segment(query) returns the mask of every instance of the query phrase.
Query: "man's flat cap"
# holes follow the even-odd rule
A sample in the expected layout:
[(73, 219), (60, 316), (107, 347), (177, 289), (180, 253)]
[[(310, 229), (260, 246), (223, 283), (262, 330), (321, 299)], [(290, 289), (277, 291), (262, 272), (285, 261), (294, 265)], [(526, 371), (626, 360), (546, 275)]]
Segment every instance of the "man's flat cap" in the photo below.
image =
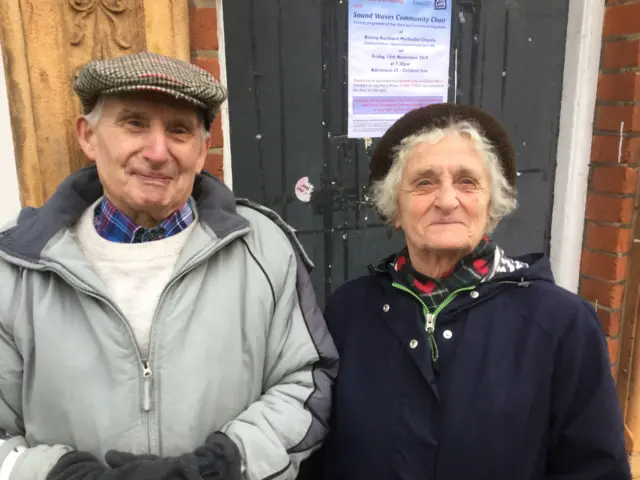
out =
[(165, 93), (175, 98), (185, 100), (201, 110), (204, 115), (205, 125), (208, 130), (220, 107), (227, 97), (226, 89), (208, 72), (192, 64), (170, 57), (148, 52), (141, 52), (109, 59), (89, 61), (79, 72), (74, 83), (74, 88), (80, 99), (84, 114), (91, 112), (101, 95), (115, 95), (121, 93), (141, 91), (153, 91)]
[(384, 178), (391, 168), (396, 149), (405, 138), (427, 130), (446, 127), (453, 123), (464, 121), (472, 123), (479, 128), (481, 134), (492, 144), (499, 159), (505, 176), (512, 187), (516, 187), (516, 156), (510, 140), (507, 133), (498, 121), (487, 112), (475, 106), (445, 103), (418, 108), (407, 113), (399, 119), (384, 133), (374, 151), (370, 163), (370, 184)]

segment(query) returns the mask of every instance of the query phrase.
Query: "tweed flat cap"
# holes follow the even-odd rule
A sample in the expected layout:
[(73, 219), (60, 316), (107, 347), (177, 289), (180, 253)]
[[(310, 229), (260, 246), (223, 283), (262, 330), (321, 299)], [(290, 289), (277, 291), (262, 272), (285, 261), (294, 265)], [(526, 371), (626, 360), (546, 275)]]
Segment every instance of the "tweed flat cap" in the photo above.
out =
[(196, 66), (174, 58), (149, 52), (141, 52), (108, 59), (90, 61), (80, 70), (74, 82), (74, 89), (79, 97), (85, 114), (92, 110), (100, 96), (139, 91), (155, 91), (165, 93), (175, 98), (185, 100), (200, 109), (204, 113), (205, 127), (209, 129), (227, 95), (225, 88), (210, 73)]
[(507, 133), (497, 120), (480, 108), (471, 106), (445, 103), (418, 108), (407, 113), (393, 124), (382, 136), (372, 155), (370, 166), (370, 184), (384, 178), (391, 167), (395, 150), (405, 138), (431, 128), (443, 128), (453, 122), (462, 121), (470, 121), (476, 125), (493, 146), (502, 165), (504, 173), (511, 186), (515, 188), (517, 174), (515, 153)]

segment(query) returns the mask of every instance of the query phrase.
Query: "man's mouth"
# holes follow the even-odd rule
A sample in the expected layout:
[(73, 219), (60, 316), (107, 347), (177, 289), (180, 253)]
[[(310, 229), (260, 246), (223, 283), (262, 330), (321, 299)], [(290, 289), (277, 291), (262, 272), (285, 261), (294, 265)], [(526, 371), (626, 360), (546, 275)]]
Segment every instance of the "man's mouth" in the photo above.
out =
[(165, 182), (171, 180), (171, 177), (166, 175), (156, 174), (135, 173), (135, 175), (143, 180), (147, 181), (156, 182)]

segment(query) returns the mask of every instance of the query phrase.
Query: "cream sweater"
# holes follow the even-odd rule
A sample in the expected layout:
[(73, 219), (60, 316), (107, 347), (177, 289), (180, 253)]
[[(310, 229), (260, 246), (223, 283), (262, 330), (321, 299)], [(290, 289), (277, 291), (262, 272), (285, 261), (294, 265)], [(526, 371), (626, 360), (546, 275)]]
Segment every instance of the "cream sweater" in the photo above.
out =
[(169, 281), (180, 253), (195, 225), (195, 221), (185, 230), (168, 238), (144, 243), (130, 244), (112, 242), (103, 238), (97, 233), (93, 221), (96, 202), (82, 216), (74, 228), (76, 236), (84, 252), (93, 264), (98, 275), (103, 280), (114, 303), (122, 312), (133, 330), (143, 359), (148, 356), (150, 331), (154, 313), (159, 301), (160, 296)]

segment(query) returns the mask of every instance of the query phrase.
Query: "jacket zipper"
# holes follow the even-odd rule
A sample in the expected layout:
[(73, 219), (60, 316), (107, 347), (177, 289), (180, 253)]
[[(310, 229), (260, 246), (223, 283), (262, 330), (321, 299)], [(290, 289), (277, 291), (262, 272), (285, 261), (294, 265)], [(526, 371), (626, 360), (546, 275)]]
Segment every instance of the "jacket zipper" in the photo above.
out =
[(440, 312), (450, 304), (458, 294), (468, 291), (474, 290), (477, 287), (470, 287), (462, 288), (450, 293), (446, 299), (431, 313), (422, 299), (412, 291), (406, 287), (396, 282), (392, 282), (392, 286), (414, 297), (421, 305), (423, 309), (423, 314), (425, 318), (425, 331), (426, 329), (428, 343), (430, 347), (432, 361), (436, 364), (439, 358), (439, 352), (435, 336), (436, 320)]
[[(46, 269), (59, 275), (69, 284), (78, 290), (108, 305), (121, 319), (127, 327), (136, 347), (136, 351), (142, 368), (142, 375), (145, 382), (150, 382), (152, 372), (148, 363), (142, 356), (139, 342), (135, 333), (130, 323), (120, 309), (107, 298), (94, 289), (83, 283), (78, 281), (72, 276), (68, 274), (64, 271), (52, 266), (47, 266)], [(144, 406), (148, 403), (145, 395), (144, 395), (142, 408), (147, 412), (149, 410)]]
[(213, 248), (205, 252), (196, 260), (186, 266), (164, 287), (153, 313), (149, 336), (149, 350), (147, 358), (142, 358), (140, 344), (133, 328), (121, 310), (107, 298), (94, 289), (79, 281), (63, 270), (48, 264), (44, 269), (60, 275), (68, 284), (107, 305), (117, 314), (127, 327), (136, 347), (136, 352), (142, 368), (143, 388), (142, 409), (147, 417), (148, 440), (149, 444), (148, 450), (151, 451), (151, 438), (150, 425), (148, 416), (152, 405), (152, 382), (153, 374), (150, 361), (153, 345), (153, 335), (155, 320), (160, 305), (170, 287), (178, 280), (188, 273), (202, 264), (209, 258), (234, 240), (247, 233), (247, 228), (227, 237)]
[[(429, 345), (431, 350), (432, 361), (436, 363), (439, 357), (439, 353), (435, 336), (436, 319), (440, 312), (449, 305), (458, 294), (468, 291), (476, 290), (477, 286), (458, 289), (453, 292), (431, 313), (425, 303), (419, 296), (409, 289), (401, 284), (393, 281), (392, 286), (414, 297), (421, 305), (423, 309), (423, 314), (425, 318), (425, 328)], [(520, 281), (499, 281), (498, 284), (513, 284), (519, 287), (528, 287), (531, 283), (523, 279)]]
[[(153, 339), (155, 320), (159, 309), (168, 291), (173, 285), (177, 281), (188, 273), (204, 263), (212, 256), (233, 241), (247, 233), (247, 229), (244, 229), (228, 236), (221, 242), (217, 244), (214, 248), (203, 253), (195, 260), (188, 264), (169, 281), (162, 290), (152, 316), (152, 321), (149, 334), (149, 347), (148, 358), (143, 361), (143, 366), (146, 362), (146, 371), (148, 374), (148, 382), (151, 383), (152, 373), (150, 365), (150, 360), (152, 357), (153, 348), (154, 344)], [(147, 403), (151, 404), (151, 398), (149, 398)], [(145, 372), (143, 370), (143, 377)]]

